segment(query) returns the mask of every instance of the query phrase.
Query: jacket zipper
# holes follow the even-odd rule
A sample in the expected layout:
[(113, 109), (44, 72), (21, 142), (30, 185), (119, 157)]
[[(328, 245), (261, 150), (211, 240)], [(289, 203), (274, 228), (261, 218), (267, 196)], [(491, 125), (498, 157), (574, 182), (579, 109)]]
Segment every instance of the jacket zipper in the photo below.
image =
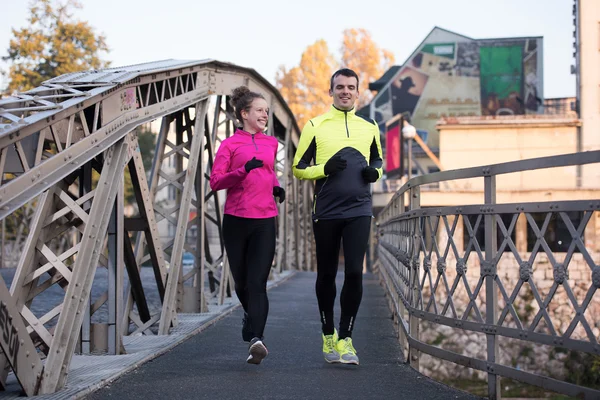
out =
[(313, 207), (313, 214), (316, 214), (316, 206), (318, 197), (321, 193), (323, 191), (324, 187), (326, 184), (328, 180), (328, 176), (323, 184), (321, 188), (317, 194), (315, 194), (315, 197)]
[(256, 151), (258, 151), (258, 148), (255, 142), (254, 135), (256, 134), (251, 134), (252, 140), (253, 143)]
[(347, 111), (344, 111), (345, 119), (345, 123), (347, 134), (348, 139), (349, 137), (349, 132), (347, 120)]

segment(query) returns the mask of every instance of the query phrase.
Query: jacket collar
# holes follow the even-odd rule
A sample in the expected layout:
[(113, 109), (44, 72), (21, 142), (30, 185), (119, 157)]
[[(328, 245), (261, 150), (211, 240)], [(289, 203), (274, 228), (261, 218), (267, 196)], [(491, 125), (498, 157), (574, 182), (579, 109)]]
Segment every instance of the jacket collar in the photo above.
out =
[[(252, 134), (238, 127), (234, 133), (236, 134), (240, 134), (244, 136), (252, 136)], [(260, 134), (263, 132), (258, 132), (255, 134)]]
[(355, 114), (355, 107), (354, 107), (350, 110), (345, 111), (337, 108), (333, 105), (331, 105), (330, 110), (331, 111), (329, 111), (332, 116), (342, 116), (346, 115), (351, 116)]

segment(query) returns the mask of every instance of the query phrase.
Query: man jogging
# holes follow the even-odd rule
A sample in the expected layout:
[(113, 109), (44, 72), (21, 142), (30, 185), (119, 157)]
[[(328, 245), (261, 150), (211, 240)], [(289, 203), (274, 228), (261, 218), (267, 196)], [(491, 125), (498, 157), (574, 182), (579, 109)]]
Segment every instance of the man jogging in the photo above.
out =
[[(333, 104), (328, 112), (309, 121), (303, 129), (293, 163), (293, 173), (298, 179), (316, 180), (313, 203), (313, 228), (316, 245), (317, 269), (316, 292), (322, 325), (323, 343), (323, 353), (326, 361), (330, 363), (360, 364), (352, 343), (352, 332), (362, 296), (362, 268), (368, 241), (372, 216), (372, 207), (370, 184), (380, 178), (382, 173), (382, 155), (378, 125), (373, 121), (355, 114), (354, 105), (358, 96), (359, 79), (355, 71), (345, 68), (337, 71), (331, 76), (329, 93), (333, 100)], [(340, 297), (341, 313), (338, 333), (334, 326), (334, 305), (336, 294), (336, 278), (341, 240), (343, 244), (345, 263), (344, 282)]]

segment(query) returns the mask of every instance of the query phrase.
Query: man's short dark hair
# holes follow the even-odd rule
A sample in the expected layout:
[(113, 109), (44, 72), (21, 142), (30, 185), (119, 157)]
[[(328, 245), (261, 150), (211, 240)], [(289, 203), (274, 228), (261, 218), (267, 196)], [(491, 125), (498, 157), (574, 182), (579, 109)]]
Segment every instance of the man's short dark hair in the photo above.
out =
[(332, 76), (330, 82), (330, 90), (333, 90), (333, 84), (334, 78), (340, 75), (348, 77), (355, 77), (357, 81), (357, 89), (359, 82), (359, 78), (356, 72), (348, 68), (344, 68), (337, 70)]

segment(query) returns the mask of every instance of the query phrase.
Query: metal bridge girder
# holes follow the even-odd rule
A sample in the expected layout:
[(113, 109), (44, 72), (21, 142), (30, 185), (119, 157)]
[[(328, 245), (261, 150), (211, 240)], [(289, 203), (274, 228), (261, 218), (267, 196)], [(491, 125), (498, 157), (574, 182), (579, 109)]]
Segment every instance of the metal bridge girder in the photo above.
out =
[(79, 254), (73, 267), (72, 282), (68, 287), (65, 299), (44, 369), (44, 376), (40, 390), (41, 394), (52, 393), (64, 385), (71, 359), (77, 340), (77, 335), (81, 325), (86, 306), (85, 301), (88, 297), (90, 292), (95, 270), (104, 244), (104, 235), (108, 228), (109, 216), (121, 182), (119, 178), (128, 160), (132, 156), (129, 152), (129, 140), (121, 139), (105, 155), (104, 166), (92, 204), (89, 216), (89, 220), (85, 227), (81, 241)]

